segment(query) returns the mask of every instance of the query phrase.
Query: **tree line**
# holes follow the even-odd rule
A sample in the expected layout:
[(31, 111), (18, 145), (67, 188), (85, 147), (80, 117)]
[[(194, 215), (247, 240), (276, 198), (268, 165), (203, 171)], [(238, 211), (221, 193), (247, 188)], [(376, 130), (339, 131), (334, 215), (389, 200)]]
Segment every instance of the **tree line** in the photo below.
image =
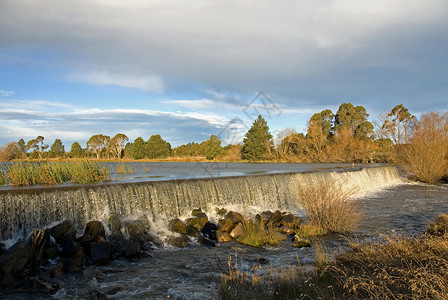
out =
[(334, 114), (329, 108), (315, 114), (308, 120), (306, 133), (298, 133), (292, 129), (284, 129), (277, 132), (275, 137), (271, 134), (266, 120), (260, 115), (253, 123), (251, 127), (246, 133), (241, 144), (222, 146), (221, 141), (216, 135), (211, 135), (209, 139), (200, 143), (191, 142), (174, 148), (158, 134), (152, 135), (146, 142), (141, 136), (132, 141), (123, 133), (119, 133), (112, 137), (101, 134), (94, 135), (87, 141), (85, 149), (77, 142), (72, 144), (70, 151), (66, 152), (65, 148), (60, 139), (56, 139), (51, 146), (47, 145), (42, 135), (25, 143), (23, 139), (8, 144), (0, 148), (0, 159), (7, 160), (28, 158), (37, 159), (68, 157), (78, 158), (83, 157), (111, 159), (127, 158), (136, 160), (143, 159), (152, 159), (172, 157), (204, 157), (210, 160), (217, 158), (222, 160), (231, 161), (245, 160), (252, 161), (267, 161), (271, 160), (301, 162), (387, 162), (393, 160), (393, 149), (398, 145), (408, 144), (418, 123), (416, 118), (401, 104), (394, 107), (391, 111), (380, 116), (379, 120), (373, 124), (367, 120), (369, 115), (363, 106), (355, 106), (350, 103), (342, 103)]

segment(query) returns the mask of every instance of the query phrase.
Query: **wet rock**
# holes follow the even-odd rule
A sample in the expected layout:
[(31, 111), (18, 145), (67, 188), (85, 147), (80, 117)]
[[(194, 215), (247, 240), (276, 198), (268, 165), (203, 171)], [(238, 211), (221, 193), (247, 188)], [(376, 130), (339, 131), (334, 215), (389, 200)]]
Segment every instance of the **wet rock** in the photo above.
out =
[(92, 280), (93, 278), (100, 279), (105, 277), (105, 274), (100, 270), (92, 268), (86, 268), (83, 273), (83, 277), (88, 280)]
[(217, 229), (218, 228), (216, 224), (209, 222), (206, 224), (205, 224), (201, 231), (200, 230), (202, 236), (211, 240), (217, 241), (216, 231)]
[(140, 244), (135, 242), (130, 241), (126, 241), (124, 244), (123, 249), (125, 257), (130, 258), (140, 254), (141, 250)]
[(187, 246), (187, 243), (185, 239), (181, 236), (177, 236), (175, 237), (169, 237), (167, 241), (168, 244), (175, 247), (180, 247), (182, 248)]
[(191, 217), (192, 216), (194, 217), (199, 215), (203, 213), (201, 209), (199, 208), (197, 209), (193, 209), (191, 213)]
[(187, 234), (188, 232), (187, 226), (179, 219), (173, 219), (175, 220), (171, 220), (168, 224), (168, 229), (173, 232), (183, 234)]
[(51, 236), (55, 238), (56, 242), (62, 245), (64, 245), (66, 241), (75, 239), (76, 234), (76, 230), (69, 221), (66, 220), (61, 223), (51, 228), (49, 232)]
[(293, 229), (298, 229), (302, 223), (300, 219), (292, 214), (293, 213), (288, 213), (284, 214), (282, 219), (281, 221), (281, 225), (289, 227)]
[(76, 242), (73, 240), (69, 240), (64, 244), (63, 248), (62, 257), (72, 257), (81, 249), (82, 249), (80, 245)]
[(270, 220), (272, 216), (274, 213), (271, 211), (265, 211), (261, 213), (261, 216), (267, 220)]
[(229, 219), (233, 221), (233, 223), (243, 222), (244, 218), (241, 214), (233, 211), (229, 211), (225, 217), (225, 219)]
[(108, 225), (110, 230), (111, 236), (112, 236), (117, 240), (123, 240), (124, 238), (123, 231), (122, 233), (123, 227), (118, 215), (114, 212), (110, 214), (108, 220)]
[(200, 244), (209, 246), (214, 247), (216, 246), (216, 241), (214, 240), (212, 240), (208, 238), (201, 235), (198, 237), (198, 241)]
[(50, 274), (50, 278), (55, 278), (61, 280), (63, 280), (64, 279), (63, 264), (62, 262), (59, 262), (56, 266), (51, 269)]
[(273, 230), (283, 233), (287, 235), (293, 234), (295, 232), (294, 229), (291, 228), (287, 226), (280, 226), (282, 227), (278, 227)]
[(106, 242), (91, 242), (90, 244), (90, 248), (89, 257), (91, 260), (93, 264), (106, 264), (110, 263), (112, 255), (112, 247), (110, 243)]
[(307, 239), (300, 237), (296, 235), (293, 242), (292, 246), (295, 247), (299, 248), (304, 247), (310, 247), (311, 245), (310, 241)]
[(260, 214), (256, 214), (255, 219), (256, 223), (258, 224), (262, 224), (262, 226), (266, 226), (268, 222), (268, 219), (267, 219), (261, 215)]
[(84, 253), (82, 249), (81, 249), (77, 251), (73, 257), (69, 257), (65, 258), (62, 260), (63, 266), (63, 270), (67, 272), (81, 272), (83, 268), (84, 257), (85, 257)]
[(222, 208), (218, 209), (217, 207), (216, 212), (219, 216), (225, 216), (227, 214), (227, 210), (224, 208)]
[(45, 254), (48, 259), (53, 259), (57, 258), (59, 253), (58, 254), (58, 249), (57, 245), (49, 245), (51, 246), (47, 246), (47, 248), (45, 250)]
[(230, 233), (235, 226), (236, 226), (237, 222), (235, 222), (230, 218), (226, 218), (224, 219), (220, 219), (218, 222), (218, 231), (226, 232)]
[(10, 274), (15, 277), (18, 278), (22, 276), (24, 272), (25, 267), (29, 261), (29, 254), (31, 249), (24, 241), (20, 241), (16, 243), (3, 254), (0, 257), (0, 270), (1, 274)]
[(186, 220), (187, 226), (191, 226), (194, 227), (200, 231), (209, 221), (207, 216), (205, 213), (201, 213), (199, 214), (193, 218), (189, 218)]
[(281, 221), (283, 217), (282, 213), (278, 210), (276, 211), (275, 211), (269, 220), (269, 223), (273, 224), (275, 226), (279, 225), (279, 224)]
[(200, 235), (200, 231), (195, 227), (191, 226), (187, 226), (187, 234), (188, 236), (197, 237)]
[(54, 292), (58, 289), (58, 285), (53, 283), (47, 282), (37, 277), (28, 277), (16, 283), (10, 287), (7, 288), (3, 291), (7, 294), (18, 293), (50, 293)]
[(152, 236), (151, 236), (149, 224), (147, 221), (143, 220), (134, 220), (136, 221), (131, 221), (127, 222), (124, 224), (128, 232), (130, 240), (141, 243), (139, 244), (143, 246), (146, 242), (151, 241), (153, 240)]
[(104, 240), (105, 235), (105, 230), (104, 226), (101, 222), (97, 221), (91, 221), (87, 223), (84, 233), (84, 236), (88, 237), (88, 241), (87, 239), (86, 242), (97, 242), (102, 239)]
[(219, 243), (228, 242), (232, 241), (233, 239), (230, 235), (229, 233), (225, 232), (218, 231), (217, 234), (217, 240)]
[(243, 235), (245, 233), (244, 231), (244, 227), (242, 223), (238, 223), (232, 230), (229, 235), (233, 238), (236, 238)]

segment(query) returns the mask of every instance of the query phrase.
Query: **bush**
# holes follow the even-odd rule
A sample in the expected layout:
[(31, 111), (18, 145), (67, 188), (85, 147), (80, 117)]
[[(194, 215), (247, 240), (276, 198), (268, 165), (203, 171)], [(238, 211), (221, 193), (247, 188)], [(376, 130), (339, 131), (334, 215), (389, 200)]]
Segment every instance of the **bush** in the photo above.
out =
[(431, 112), (422, 115), (417, 124), (409, 145), (402, 145), (396, 148), (396, 158), (397, 162), (404, 166), (408, 171), (415, 175), (417, 179), (431, 184), (440, 181), (448, 172), (448, 114)]
[(363, 215), (360, 208), (357, 204), (356, 200), (350, 197), (355, 193), (350, 189), (345, 189), (343, 183), (327, 181), (322, 178), (311, 181), (302, 183), (298, 188), (298, 202), (302, 207), (307, 215), (310, 224), (329, 231), (339, 233), (352, 231), (358, 226), (362, 219)]

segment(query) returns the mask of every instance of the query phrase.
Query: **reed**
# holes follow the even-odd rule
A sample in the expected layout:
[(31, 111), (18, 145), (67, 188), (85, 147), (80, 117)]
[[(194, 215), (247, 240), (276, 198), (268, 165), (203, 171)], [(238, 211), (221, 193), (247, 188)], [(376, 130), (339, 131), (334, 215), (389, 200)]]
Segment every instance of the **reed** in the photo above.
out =
[(64, 182), (81, 183), (95, 183), (107, 179), (109, 174), (108, 170), (103, 165), (85, 160), (84, 161), (62, 162), (16, 163), (6, 167), (5, 176), (5, 183), (9, 183), (13, 186), (26, 186), (38, 184), (42, 184), (51, 185), (60, 184)]
[(116, 165), (116, 169), (118, 174), (134, 174), (135, 172), (133, 167), (125, 163), (121, 163)]
[(265, 226), (262, 222), (257, 222), (246, 218), (243, 222), (244, 234), (236, 239), (237, 241), (244, 244), (256, 247), (260, 247), (264, 245), (279, 246), (281, 242), (278, 234), (274, 231), (273, 227), (269, 225)]

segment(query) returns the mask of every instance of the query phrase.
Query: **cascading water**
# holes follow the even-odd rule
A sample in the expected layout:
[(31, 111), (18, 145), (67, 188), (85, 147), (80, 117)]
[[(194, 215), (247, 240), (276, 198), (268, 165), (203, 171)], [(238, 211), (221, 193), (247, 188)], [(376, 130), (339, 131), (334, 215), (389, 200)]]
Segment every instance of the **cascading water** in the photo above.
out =
[(1, 204), (0, 209), (0, 239), (4, 240), (13, 238), (26, 237), (35, 227), (42, 228), (63, 220), (68, 220), (80, 231), (87, 222), (93, 220), (106, 221), (112, 211), (124, 218), (137, 217), (145, 214), (151, 221), (165, 223), (195, 208), (205, 208), (209, 205), (224, 206), (235, 204), (246, 206), (255, 206), (261, 209), (296, 210), (295, 191), (300, 182), (310, 183), (322, 179), (340, 182), (359, 193), (368, 192), (402, 182), (402, 177), (394, 166), (367, 168), (349, 172), (331, 172), (295, 173), (199, 179), (133, 183), (93, 185), (50, 188), (36, 188), (4, 190), (0, 191)]

